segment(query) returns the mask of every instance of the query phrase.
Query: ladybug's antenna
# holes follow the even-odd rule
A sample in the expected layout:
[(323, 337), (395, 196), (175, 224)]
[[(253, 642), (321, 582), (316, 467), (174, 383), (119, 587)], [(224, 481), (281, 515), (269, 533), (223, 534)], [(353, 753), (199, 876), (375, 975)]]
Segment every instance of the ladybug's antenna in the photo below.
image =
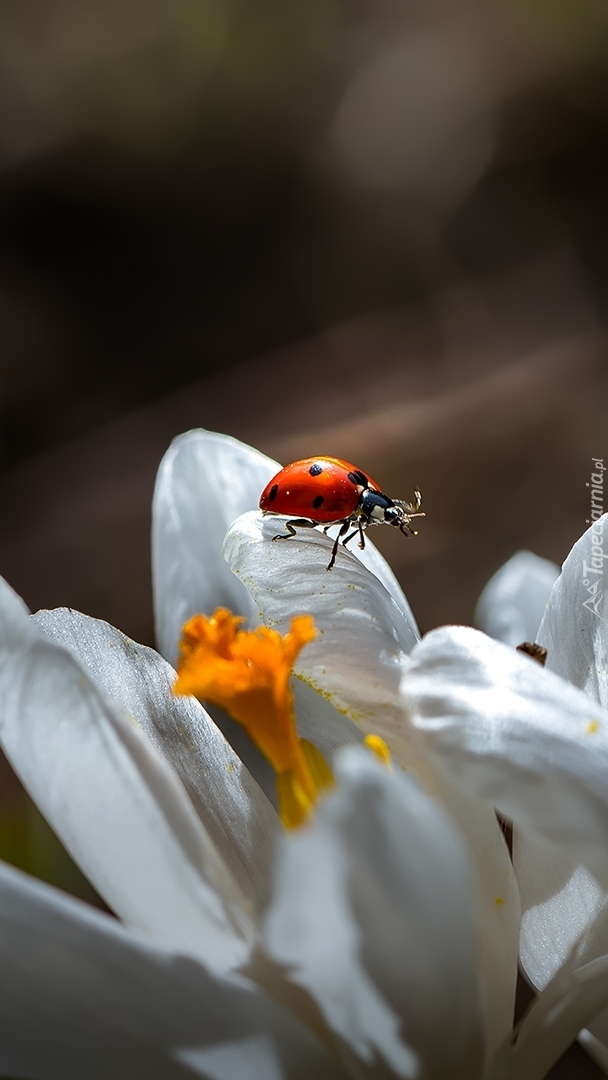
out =
[(422, 498), (418, 485), (416, 485), (414, 489), (414, 498), (412, 503), (404, 500), (391, 500), (397, 505), (403, 508), (407, 513), (409, 517), (420, 516), (425, 516), (424, 513), (420, 513), (420, 509)]

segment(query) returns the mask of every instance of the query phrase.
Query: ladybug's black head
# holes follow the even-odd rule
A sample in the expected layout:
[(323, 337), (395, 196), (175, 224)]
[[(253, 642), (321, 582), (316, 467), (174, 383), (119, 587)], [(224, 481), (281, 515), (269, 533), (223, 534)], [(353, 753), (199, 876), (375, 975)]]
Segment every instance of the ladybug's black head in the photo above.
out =
[(393, 525), (400, 525), (404, 518), (404, 513), (402, 508), (398, 506), (388, 506), (384, 512), (384, 522)]
[(420, 492), (416, 490), (413, 503), (392, 500), (381, 492), (366, 489), (361, 495), (358, 507), (359, 521), (364, 528), (370, 525), (382, 523), (397, 527), (406, 535), (416, 535), (410, 523), (412, 517), (424, 516), (419, 510), (421, 499)]
[(362, 494), (359, 505), (362, 516), (372, 522), (376, 522), (399, 525), (404, 516), (404, 510), (383, 493), (367, 489)]

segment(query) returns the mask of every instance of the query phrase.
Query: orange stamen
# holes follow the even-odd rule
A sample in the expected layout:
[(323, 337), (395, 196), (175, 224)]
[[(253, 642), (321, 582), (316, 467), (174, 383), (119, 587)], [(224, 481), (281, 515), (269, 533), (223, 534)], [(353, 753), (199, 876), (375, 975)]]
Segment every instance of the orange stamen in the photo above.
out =
[(301, 649), (317, 635), (311, 615), (293, 617), (289, 632), (283, 636), (273, 629), (262, 627), (250, 632), (239, 628), (244, 619), (233, 615), (226, 609), (218, 608), (211, 618), (197, 614), (185, 624), (180, 649), (177, 680), (174, 689), (175, 694), (193, 694), (199, 699), (219, 706), (242, 725), (276, 772), (281, 817), (286, 827), (293, 827), (305, 820), (313, 806), (320, 790), (333, 781), (329, 767), (318, 750), (297, 737), (293, 697), (289, 683), (291, 669)]

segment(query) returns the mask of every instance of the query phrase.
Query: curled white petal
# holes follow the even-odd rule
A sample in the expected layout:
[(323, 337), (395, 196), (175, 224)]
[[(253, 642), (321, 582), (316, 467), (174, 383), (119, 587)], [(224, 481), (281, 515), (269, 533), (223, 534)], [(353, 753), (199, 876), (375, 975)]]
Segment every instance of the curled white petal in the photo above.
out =
[(475, 613), (475, 625), (492, 637), (514, 647), (525, 641), (534, 641), (552, 589), (559, 574), (559, 566), (528, 551), (520, 551), (498, 570), (487, 583), (479, 599)]
[(608, 717), (586, 695), (527, 657), (468, 627), (444, 627), (429, 633), (412, 654), (404, 669), (402, 692), (414, 724), (432, 750), (448, 763), (451, 772), (462, 784), (488, 798), (516, 823), (528, 825), (554, 842), (603, 848), (608, 840)]
[(572, 549), (563, 566), (561, 575), (550, 597), (545, 614), (539, 628), (537, 641), (548, 649), (547, 667), (578, 687), (608, 710), (608, 635), (606, 628), (608, 617), (608, 514), (604, 516), (588, 529)]
[(50, 641), (37, 629), (20, 600), (0, 578), (0, 743), (23, 783), (72, 856), (105, 899), (124, 920), (169, 943), (201, 956), (215, 969), (223, 970), (243, 962), (249, 952), (254, 934), (242, 895), (213, 845), (175, 773), (142, 733), (98, 690), (68, 650)]
[(256, 904), (266, 896), (274, 841), (280, 830), (276, 812), (222, 734), (197, 700), (192, 697), (176, 697), (172, 692), (176, 671), (153, 650), (137, 644), (108, 624), (69, 609), (39, 612), (32, 618), (46, 637), (66, 647), (74, 655), (98, 688), (138, 726), (173, 767), (182, 781), (207, 832), (247, 899)]
[(337, 764), (338, 790), (324, 801), (311, 825), (284, 839), (279, 851), (273, 900), (265, 924), (265, 944), (273, 959), (285, 967), (292, 980), (312, 993), (330, 1027), (353, 1054), (369, 1064), (377, 1058), (387, 1063), (396, 1077), (432, 1077), (474, 1078), (480, 1071), (483, 1054), (484, 1021), (477, 979), (478, 937), (472, 874), (465, 847), (446, 815), (409, 777), (390, 774), (362, 750), (343, 751)]
[(230, 572), (221, 556), (222, 543), (227, 529), (239, 515), (257, 506), (260, 493), (280, 467), (276, 462), (236, 439), (204, 430), (192, 430), (175, 439), (162, 460), (157, 477), (153, 501), (152, 562), (156, 628), (159, 650), (171, 663), (175, 662), (182, 626), (195, 613), (211, 614), (217, 606), (226, 606), (235, 613), (251, 617), (254, 610), (249, 594)]
[(366, 717), (376, 714), (379, 702), (399, 713), (398, 692), (401, 654), (410, 650), (418, 639), (416, 631), (379, 580), (363, 566), (354, 555), (342, 550), (332, 572), (327, 571), (331, 542), (316, 530), (303, 532), (293, 539), (272, 542), (281, 527), (281, 520), (254, 512), (243, 516), (234, 523), (226, 538), (224, 553), (230, 567), (251, 593), (262, 622), (285, 633), (294, 614), (311, 613), (314, 617), (319, 636), (300, 654), (295, 671), (314, 686), (321, 687), (333, 703), (363, 724)]

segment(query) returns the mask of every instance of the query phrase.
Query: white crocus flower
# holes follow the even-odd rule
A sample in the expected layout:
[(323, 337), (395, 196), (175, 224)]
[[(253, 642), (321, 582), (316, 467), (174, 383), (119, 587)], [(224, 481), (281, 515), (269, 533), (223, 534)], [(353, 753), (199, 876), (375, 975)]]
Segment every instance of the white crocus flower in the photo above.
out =
[[(526, 635), (548, 649), (546, 668), (475, 631), (460, 627), (433, 630), (413, 652), (404, 673), (402, 691), (412, 718), (425, 743), (459, 781), (490, 800), (514, 822), (514, 860), (522, 901), (521, 963), (528, 978), (539, 991), (550, 983), (580, 985), (593, 973), (601, 990), (594, 1006), (596, 1014), (581, 1040), (602, 1066), (608, 1065), (608, 1013), (599, 1010), (608, 1004), (608, 806), (608, 641), (602, 606), (603, 551), (608, 551), (608, 519), (607, 515), (591, 527), (575, 545), (552, 589), (553, 566), (524, 552), (513, 558), (485, 588), (477, 617), (497, 635), (514, 644), (512, 629), (526, 627)], [(595, 579), (600, 585), (589, 602), (589, 586)]]
[[(173, 660), (179, 628), (188, 615), (224, 604), (286, 631), (293, 615), (314, 615), (319, 636), (301, 652), (293, 681), (300, 732), (332, 762), (337, 784), (306, 826), (281, 838), (278, 817), (263, 792), (197, 700), (172, 695), (174, 672), (164, 660), (104, 624), (66, 610), (30, 616), (6, 584), (0, 588), (0, 741), (22, 780), (60, 837), (124, 925), (11, 870), (0, 867), (0, 1071), (42, 1079), (104, 1077), (248, 1080), (310, 1077), (400, 1077), (424, 1080), (539, 1080), (579, 1028), (606, 1004), (602, 965), (577, 971), (578, 982), (553, 980), (524, 1025), (514, 1053), (510, 1043), (520, 906), (510, 862), (486, 790), (456, 782), (401, 711), (400, 677), (407, 652), (424, 650), (402, 592), (379, 554), (368, 546), (366, 565), (345, 551), (327, 575), (327, 540), (317, 532), (273, 545), (274, 528), (253, 511), (230, 527), (224, 550), (234, 578), (226, 572), (218, 545), (234, 516), (251, 508), (277, 465), (231, 439), (192, 432), (175, 443), (161, 467), (154, 503), (154, 562), (159, 642)], [(601, 796), (582, 749), (567, 775), (581, 772), (569, 804), (590, 814), (560, 815), (552, 829), (589, 842), (590, 862), (604, 825)], [(369, 730), (387, 739), (403, 771), (390, 772), (358, 745)], [(555, 777), (536, 807), (541, 824), (550, 819)], [(511, 795), (529, 809), (516, 754)]]
[[(277, 518), (264, 518), (255, 510), (261, 490), (278, 469), (278, 464), (235, 440), (212, 433), (195, 430), (175, 440), (158, 471), (153, 518), (153, 561), (158, 637), (166, 656), (175, 658), (181, 623), (199, 609), (209, 611), (219, 602), (285, 633), (294, 614), (311, 613), (320, 634), (298, 657), (293, 683), (299, 732), (328, 756), (340, 745), (361, 741), (365, 733), (374, 732), (387, 741), (401, 766), (412, 773), (457, 822), (474, 863), (480, 910), (480, 972), (486, 1008), (486, 1036), (490, 1049), (501, 1044), (511, 1030), (519, 926), (519, 901), (508, 854), (491, 805), (472, 800), (435, 769), (409, 727), (404, 724), (399, 692), (401, 661), (420, 637), (402, 590), (384, 559), (368, 540), (365, 550), (355, 555), (343, 550), (331, 574), (326, 571), (328, 540), (318, 531), (310, 531), (282, 544), (271, 542), (277, 531)], [(224, 527), (228, 527), (236, 514), (248, 510), (229, 530), (224, 546), (224, 557), (233, 574), (228, 577), (217, 541)]]
[[(481, 911), (481, 949), (478, 969), (486, 1001), (488, 1060), (511, 1029), (515, 968), (513, 960), (518, 929), (517, 900), (501, 837), (487, 805), (469, 797), (438, 769), (403, 720), (399, 698), (400, 658), (411, 649), (416, 628), (400, 588), (383, 560), (369, 543), (364, 553), (342, 554), (330, 577), (326, 572), (327, 543), (320, 534), (302, 534), (285, 544), (268, 543), (276, 533), (276, 522), (252, 511), (236, 522), (227, 536), (223, 555), (246, 589), (240, 589), (234, 578), (227, 578), (217, 555), (217, 542), (204, 539), (212, 513), (223, 527), (237, 511), (256, 506), (259, 492), (279, 466), (233, 441), (210, 433), (192, 432), (175, 441), (160, 470), (155, 497), (154, 559), (159, 635), (168, 656), (175, 656), (179, 622), (201, 607), (210, 610), (218, 598), (266, 625), (286, 629), (294, 612), (312, 612), (321, 633), (307, 648), (298, 661), (294, 686), (300, 731), (326, 752), (354, 735), (345, 725), (344, 718), (354, 721), (360, 731), (376, 731), (388, 741), (401, 764), (413, 773), (458, 823), (474, 864)], [(516, 1069), (521, 1067), (535, 1028), (531, 1019), (521, 1036)], [(299, 970), (293, 950), (282, 957), (292, 964), (292, 979), (306, 985), (302, 955)], [(576, 1033), (576, 1019), (562, 1023), (560, 1037), (567, 1040)], [(545, 1065), (558, 1051), (546, 1028)], [(176, 603), (181, 619), (168, 622), (162, 613), (170, 613)], [(360, 564), (363, 560), (378, 580), (374, 581)], [(222, 595), (213, 592), (215, 580), (221, 583)], [(554, 578), (555, 572), (546, 568), (541, 576)], [(234, 484), (227, 483), (233, 472), (237, 478)], [(330, 711), (336, 705), (341, 717)]]

